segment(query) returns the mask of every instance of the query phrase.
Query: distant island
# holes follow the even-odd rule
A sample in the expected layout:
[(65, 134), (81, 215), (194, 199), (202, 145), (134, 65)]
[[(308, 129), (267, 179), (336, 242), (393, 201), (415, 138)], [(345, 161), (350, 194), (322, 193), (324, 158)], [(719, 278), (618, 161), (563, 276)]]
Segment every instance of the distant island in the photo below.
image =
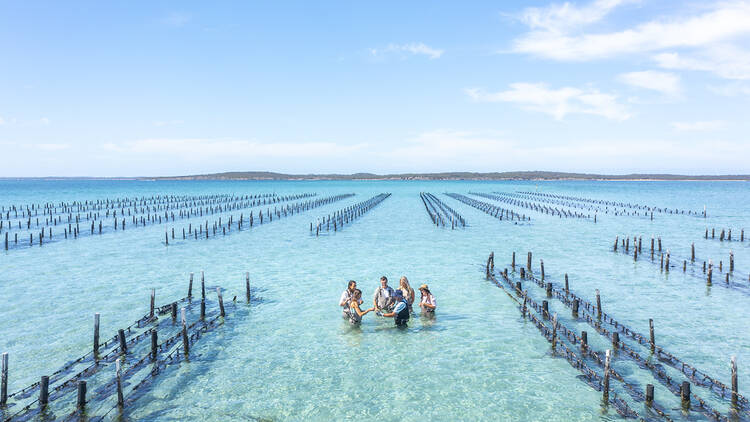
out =
[(135, 179), (142, 180), (590, 180), (631, 181), (642, 180), (665, 181), (750, 181), (750, 175), (688, 175), (666, 174), (636, 174), (614, 175), (541, 171), (491, 172), (486, 173), (474, 172), (409, 173), (391, 174), (356, 173), (352, 174), (288, 174), (272, 172), (250, 171), (246, 172), (228, 172), (198, 175), (162, 177), (143, 177)]

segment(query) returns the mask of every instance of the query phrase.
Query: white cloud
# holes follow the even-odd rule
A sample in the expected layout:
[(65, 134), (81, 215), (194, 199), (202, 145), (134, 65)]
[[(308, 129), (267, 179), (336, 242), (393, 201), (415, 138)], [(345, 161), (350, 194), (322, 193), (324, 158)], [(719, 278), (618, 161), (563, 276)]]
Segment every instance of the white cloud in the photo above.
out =
[[(688, 56), (674, 52), (657, 54), (653, 58), (660, 67), (668, 69), (690, 70), (697, 71), (706, 71), (711, 72), (723, 78), (730, 79), (750, 79), (750, 51), (738, 48), (731, 45), (721, 45), (719, 46), (714, 46), (699, 53)], [(750, 22), (746, 23), (750, 26)]]
[(724, 121), (715, 120), (713, 121), (707, 121), (685, 122), (674, 122), (670, 124), (675, 130), (680, 131), (712, 131), (721, 129), (726, 126)]
[(680, 77), (673, 73), (653, 71), (641, 71), (637, 72), (632, 72), (621, 74), (617, 77), (620, 81), (629, 85), (659, 92), (663, 94), (673, 96), (678, 95), (681, 91)]
[[(545, 27), (535, 23), (529, 25), (532, 30), (514, 41), (513, 51), (523, 53), (527, 53), (553, 59), (571, 61), (581, 61), (632, 53), (656, 51), (672, 48), (694, 47), (703, 47), (745, 35), (750, 34), (750, 3), (740, 1), (729, 3), (720, 3), (712, 10), (701, 15), (680, 19), (670, 18), (643, 23), (632, 28), (615, 32), (587, 34), (573, 34), (566, 25), (554, 25)], [(585, 23), (586, 19), (579, 19)]]
[(50, 124), (50, 120), (48, 118), (44, 117), (43, 117), (39, 119), (39, 123), (46, 126)]
[(396, 44), (390, 44), (384, 48), (380, 49), (374, 48), (369, 49), (371, 55), (375, 57), (381, 57), (390, 54), (398, 54), (402, 56), (409, 55), (422, 55), (427, 56), (430, 60), (440, 58), (443, 54), (445, 50), (430, 47), (420, 42), (418, 43)]
[(545, 113), (551, 115), (558, 120), (562, 120), (567, 114), (583, 114), (596, 115), (615, 120), (625, 120), (631, 117), (626, 107), (617, 102), (617, 96), (602, 93), (594, 89), (582, 89), (571, 87), (565, 87), (557, 89), (551, 89), (542, 83), (512, 83), (509, 90), (492, 93), (488, 93), (476, 88), (467, 89), (466, 93), (475, 101), (488, 102), (508, 102), (517, 104), (523, 109)]
[(0, 125), (4, 125), (5, 124), (5, 120), (1, 117), (0, 118)]
[(591, 24), (600, 21), (616, 7), (626, 3), (633, 2), (633, 0), (597, 0), (588, 5), (582, 7), (578, 7), (568, 2), (561, 4), (554, 4), (543, 8), (531, 7), (523, 10), (519, 18), (523, 23), (533, 29), (541, 29), (549, 31), (561, 31), (570, 29), (576, 27)]

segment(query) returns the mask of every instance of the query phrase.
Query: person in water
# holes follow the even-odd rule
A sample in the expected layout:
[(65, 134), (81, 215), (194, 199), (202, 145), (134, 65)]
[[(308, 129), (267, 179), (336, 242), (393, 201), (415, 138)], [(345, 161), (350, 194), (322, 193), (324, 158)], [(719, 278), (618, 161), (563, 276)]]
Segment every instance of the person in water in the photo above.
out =
[(402, 276), (399, 281), (399, 290), (401, 290), (403, 296), (406, 300), (410, 312), (413, 312), (413, 304), (415, 300), (415, 293), (413, 288), (411, 288), (408, 280), (406, 276)]
[(349, 319), (350, 323), (354, 325), (360, 323), (363, 316), (368, 313), (375, 310), (374, 308), (370, 308), (364, 311), (361, 310), (359, 305), (362, 301), (361, 300), (362, 291), (358, 289), (355, 289), (352, 298), (349, 302)]
[(422, 284), (419, 289), (421, 296), (420, 304), (419, 305), (423, 313), (433, 313), (436, 308), (436, 301), (434, 295), (431, 293), (427, 284)]
[(388, 286), (388, 282), (387, 277), (383, 276), (379, 279), (381, 284), (375, 291), (373, 297), (373, 306), (377, 311), (386, 310), (390, 311), (394, 304), (394, 289)]
[(399, 327), (406, 327), (409, 319), (410, 318), (410, 314), (407, 301), (403, 296), (400, 290), (395, 290), (394, 293), (395, 305), (392, 312), (382, 314), (383, 317), (394, 317), (395, 325)]
[[(340, 305), (342, 308), (344, 318), (349, 318), (350, 308), (350, 301), (356, 289), (356, 281), (350, 280), (347, 287), (342, 293), (340, 300)], [(360, 299), (360, 305), (362, 302)]]

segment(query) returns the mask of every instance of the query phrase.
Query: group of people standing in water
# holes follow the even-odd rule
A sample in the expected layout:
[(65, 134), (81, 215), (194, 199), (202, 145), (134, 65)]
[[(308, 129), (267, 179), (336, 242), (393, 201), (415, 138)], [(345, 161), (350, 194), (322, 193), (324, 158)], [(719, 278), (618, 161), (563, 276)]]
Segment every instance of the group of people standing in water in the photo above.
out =
[[(410, 315), (414, 313), (413, 306), (415, 299), (415, 293), (406, 277), (402, 276), (399, 281), (399, 286), (396, 290), (389, 286), (387, 277), (383, 276), (380, 279), (380, 285), (373, 294), (373, 307), (363, 311), (360, 307), (363, 303), (361, 290), (357, 289), (356, 281), (350, 280), (340, 299), (340, 305), (343, 310), (343, 317), (353, 324), (359, 324), (363, 316), (370, 312), (375, 312), (378, 316), (394, 318), (395, 325), (402, 327), (407, 325)], [(423, 315), (434, 315), (436, 307), (436, 301), (427, 284), (422, 284), (419, 288), (421, 295), (419, 306)]]

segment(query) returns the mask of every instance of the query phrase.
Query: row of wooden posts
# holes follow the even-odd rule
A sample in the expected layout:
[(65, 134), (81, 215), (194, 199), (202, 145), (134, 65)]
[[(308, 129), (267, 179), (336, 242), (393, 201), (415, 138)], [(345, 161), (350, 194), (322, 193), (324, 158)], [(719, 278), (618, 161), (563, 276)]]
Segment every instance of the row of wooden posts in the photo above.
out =
[[(603, 329), (600, 324), (604, 320), (643, 344), (648, 344), (652, 353), (656, 353), (664, 361), (682, 372), (696, 383), (716, 392), (717, 386), (720, 390), (722, 399), (728, 387), (675, 357), (661, 348), (656, 346), (653, 319), (649, 319), (649, 339), (647, 343), (636, 333), (615, 321), (601, 311), (601, 298), (598, 290), (596, 290), (596, 307), (574, 295), (569, 289), (568, 277), (566, 273), (564, 290), (554, 289), (551, 282), (545, 282), (544, 263), (540, 260), (541, 278), (535, 277), (531, 270), (531, 251), (527, 256), (527, 267), (520, 267), (520, 278), (532, 280), (546, 291), (547, 297), (553, 297), (553, 293), (559, 300), (572, 309), (574, 319), (579, 317), (579, 307), (582, 301), (587, 309), (596, 309), (596, 319), (585, 314), (587, 322), (603, 335), (610, 337), (614, 348), (620, 348), (630, 357), (636, 360), (640, 366), (647, 368), (674, 393), (679, 395), (685, 408), (689, 408), (691, 399), (690, 382), (684, 381), (680, 384), (676, 383), (660, 369), (642, 357), (625, 343), (620, 341), (618, 332), (609, 332)], [(527, 303), (532, 303), (546, 320), (550, 319), (548, 303), (545, 299), (540, 307), (529, 297), (527, 291), (523, 290), (520, 281), (512, 285), (506, 268), (501, 274), (512, 290), (524, 300), (521, 306), (522, 314), (526, 316)], [(750, 408), (750, 403), (738, 393), (736, 357), (731, 358), (731, 388), (730, 399), (733, 406), (747, 412)], [(552, 341), (554, 350), (556, 339), (556, 332), (559, 327), (572, 341), (581, 343), (582, 352), (591, 355), (587, 345), (587, 336), (584, 330), (579, 338), (557, 322), (556, 313), (553, 318)], [(698, 396), (692, 395), (696, 400), (696, 406), (706, 415), (721, 421), (727, 419)], [(598, 362), (605, 367), (603, 389), (605, 401), (609, 393), (609, 373), (618, 374), (611, 370), (609, 363), (610, 354), (608, 349), (606, 363)], [(494, 252), (487, 261), (486, 272), (487, 278), (494, 280)], [(646, 386), (646, 405), (653, 405), (653, 384)], [(514, 251), (511, 266), (515, 269), (515, 253)], [(570, 302), (570, 297), (575, 298)]]
[[(232, 204), (231, 206), (214, 208), (215, 207), (206, 208), (206, 213), (226, 212), (230, 210), (247, 208), (263, 204), (277, 203), (312, 197), (318, 194), (304, 193), (295, 195), (281, 196), (274, 196), (267, 198), (247, 200), (246, 202)], [(19, 228), (22, 237), (28, 235), (28, 246), (33, 246), (35, 243), (40, 246), (49, 242), (53, 235), (51, 224), (56, 227), (58, 222), (55, 218), (44, 223), (42, 229), (37, 233), (22, 230), (19, 222)], [(74, 226), (70, 215), (68, 219), (67, 228), (63, 226), (63, 238), (67, 240), (68, 236), (77, 238), (88, 231), (87, 229), (81, 230), (80, 225), (83, 221), (77, 214)], [(146, 223), (162, 224), (162, 217), (169, 222), (170, 216), (166, 211), (163, 216), (159, 214), (149, 214), (147, 218), (143, 217), (139, 219), (132, 215), (132, 223), (135, 227), (148, 225)], [(98, 220), (98, 234), (102, 234), (105, 228), (102, 219), (98, 218), (98, 214), (90, 214), (85, 216), (85, 221), (90, 222), (90, 235), (94, 236), (96, 229), (95, 225)], [(19, 233), (10, 234), (7, 230), (4, 234), (4, 247), (7, 251), (11, 246), (19, 246)], [(181, 209), (179, 213), (180, 218), (189, 218), (193, 216), (203, 216), (203, 208), (197, 209), (190, 208), (183, 214)], [(115, 210), (113, 230), (126, 230), (126, 218), (121, 215), (122, 219), (118, 220)], [(2, 226), (4, 221), (0, 220), (0, 234), (3, 228), (10, 230), (9, 226)], [(31, 221), (30, 218), (27, 222), (27, 229), (31, 230)], [(176, 221), (174, 211), (171, 215), (172, 221)], [(20, 247), (26, 244), (22, 240)], [(37, 228), (40, 222), (37, 218)]]
[[(657, 246), (655, 250), (655, 238), (651, 236), (650, 253), (651, 260), (653, 260), (655, 252), (658, 252), (660, 257), (660, 267), (664, 272), (669, 272), (671, 267), (670, 261), (672, 258), (671, 252), (667, 249), (665, 253), (662, 252), (662, 241), (660, 237), (656, 238)], [(703, 260), (702, 269), (703, 273), (706, 274), (706, 282), (708, 286), (712, 285), (713, 279), (714, 264), (712, 259)], [(614, 252), (618, 252), (618, 243), (625, 254), (629, 254), (630, 250), (630, 237), (622, 237), (616, 236), (613, 248)], [(638, 260), (639, 255), (642, 255), (642, 236), (633, 236), (633, 255), (634, 261)], [(728, 272), (725, 273), (725, 283), (730, 284), (730, 277), (735, 271), (735, 261), (734, 252), (730, 250), (728, 262)], [(691, 251), (689, 260), (686, 258), (682, 260), (682, 267), (683, 273), (687, 271), (688, 261), (692, 266), (696, 261), (696, 257), (695, 242), (691, 243)], [(723, 260), (719, 260), (718, 270), (723, 273)], [(748, 276), (748, 282), (750, 282), (750, 273)]]
[[(502, 192), (494, 192), (491, 194), (483, 193), (469, 192), (470, 194), (501, 202), (535, 211), (540, 213), (559, 217), (586, 219), (590, 218), (592, 216), (565, 209), (560, 209), (556, 207), (547, 207), (547, 206), (517, 198), (509, 194)], [(596, 216), (594, 216), (594, 222), (596, 222)]]
[(132, 198), (118, 198), (98, 200), (92, 200), (52, 203), (18, 205), (0, 206), (0, 216), (6, 213), (6, 219), (10, 219), (10, 212), (14, 212), (14, 218), (18, 218), (18, 213), (20, 209), (22, 218), (38, 216), (41, 209), (43, 216), (52, 216), (58, 214), (68, 214), (92, 211), (115, 210), (133, 208), (135, 212), (139, 207), (157, 210), (166, 209), (176, 209), (209, 205), (226, 204), (233, 202), (257, 199), (271, 199), (277, 196), (274, 192), (266, 194), (245, 195), (215, 194), (209, 195), (159, 196)]
[[(118, 329), (115, 339), (119, 356), (126, 355), (129, 351), (126, 331), (130, 332), (133, 326), (141, 327), (141, 323), (148, 323), (157, 320), (157, 308), (162, 314), (164, 309), (171, 314), (172, 321), (176, 321), (178, 313), (178, 303), (184, 300), (191, 301), (193, 296), (193, 284), (194, 274), (190, 272), (187, 296), (181, 300), (159, 308), (155, 307), (155, 289), (151, 290), (149, 302), (149, 313), (127, 329)], [(8, 395), (9, 363), (8, 353), (3, 353), (1, 361), (0, 394), (0, 411), (6, 409), (9, 398), (39, 388), (37, 401), (40, 409), (46, 408), (50, 401), (50, 375), (41, 376), (40, 381), (13, 394)], [(82, 412), (89, 401), (87, 397), (87, 381), (82, 379), (76, 380), (82, 373), (74, 376), (56, 387), (54, 391), (74, 381), (76, 386), (76, 412)], [(94, 313), (94, 321), (92, 359), (97, 362), (104, 357), (100, 353), (101, 347), (109, 345), (110, 341), (100, 343), (100, 325), (101, 317), (100, 313)], [(123, 391), (122, 373), (119, 357), (115, 359), (115, 384), (117, 396), (117, 408), (122, 409), (125, 403), (125, 397)], [(182, 351), (184, 357), (189, 356), (190, 348), (186, 310), (184, 306), (180, 309)], [(148, 355), (152, 361), (156, 361), (160, 347), (156, 327), (147, 330), (150, 334), (150, 351)], [(201, 286), (200, 321), (206, 321), (206, 296), (205, 275), (201, 270)], [(216, 288), (219, 312), (217, 318), (225, 318), (226, 314), (221, 287)], [(54, 373), (59, 377), (69, 371), (73, 364), (83, 361), (89, 354), (80, 357)], [(247, 304), (251, 304), (251, 293), (249, 272), (245, 272), (245, 292)], [(6, 420), (11, 420), (32, 409), (33, 402), (16, 413)]]
[(513, 210), (507, 209), (488, 203), (474, 199), (458, 193), (446, 193), (446, 195), (452, 198), (477, 209), (500, 220), (514, 221), (529, 221), (532, 219), (524, 214), (519, 214)]
[(434, 225), (445, 227), (446, 225), (446, 221), (450, 221), (451, 229), (455, 229), (457, 226), (466, 227), (466, 220), (458, 213), (434, 195), (428, 192), (420, 192), (420, 197), (426, 210)]
[[(725, 233), (725, 229), (721, 229), (719, 236), (719, 241), (732, 241), (732, 229), (728, 229)], [(740, 235), (739, 239), (735, 238), (735, 240), (739, 240), (741, 242), (744, 242), (745, 237), (744, 234), (744, 229), (740, 229)], [(711, 234), (710, 238), (715, 240), (716, 236), (716, 228), (711, 228)], [(705, 239), (709, 239), (709, 229), (706, 227), (704, 237)]]
[(334, 233), (346, 225), (357, 219), (378, 205), (392, 195), (389, 193), (381, 193), (366, 200), (336, 211), (321, 220), (318, 220), (317, 224), (310, 222), (310, 233), (314, 231), (316, 236), (319, 236), (320, 232), (324, 230), (328, 232), (333, 228)]
[[(232, 227), (236, 224), (237, 231), (241, 231), (245, 225), (245, 221), (244, 214), (241, 213), (238, 220), (234, 220), (234, 217), (230, 215), (225, 225), (220, 217), (210, 225), (208, 220), (205, 221), (205, 225), (201, 224), (193, 228), (191, 222), (186, 231), (184, 227), (182, 229), (182, 238), (183, 240), (193, 237), (196, 241), (199, 237), (207, 239), (212, 235), (217, 237), (217, 232), (221, 229), (221, 234), (225, 235), (232, 232)], [(281, 207), (274, 207), (273, 212), (270, 208), (266, 210), (265, 219), (272, 223), (274, 216), (278, 219), (306, 211), (335, 202), (354, 196), (354, 193), (336, 195), (323, 198), (311, 199), (305, 201), (294, 203)], [(254, 227), (255, 219), (252, 210), (249, 215), (248, 223), (250, 228)], [(258, 210), (258, 217), (259, 223), (261, 226), (264, 222), (264, 214), (262, 210)], [(170, 233), (165, 231), (164, 244), (168, 247), (170, 239)], [(175, 229), (171, 228), (171, 239), (175, 240)]]
[[(686, 214), (686, 210), (674, 209), (663, 207), (653, 207), (640, 204), (637, 204), (589, 198), (566, 195), (527, 191), (520, 191), (519, 193), (530, 196), (547, 198), (594, 204), (639, 210), (650, 211), (653, 218), (653, 212), (668, 214)], [(706, 215), (706, 208), (705, 205), (702, 213), (695, 211), (687, 210), (687, 215), (702, 215), (705, 219)], [(608, 209), (599, 210), (607, 213)]]

